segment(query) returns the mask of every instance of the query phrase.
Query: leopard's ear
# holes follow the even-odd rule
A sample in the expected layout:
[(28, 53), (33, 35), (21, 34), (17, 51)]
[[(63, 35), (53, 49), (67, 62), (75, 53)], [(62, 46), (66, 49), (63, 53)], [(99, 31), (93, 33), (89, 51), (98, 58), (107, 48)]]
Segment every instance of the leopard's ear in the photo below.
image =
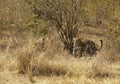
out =
[(101, 45), (99, 49), (97, 46), (97, 51), (100, 51), (103, 47), (103, 40), (100, 40)]

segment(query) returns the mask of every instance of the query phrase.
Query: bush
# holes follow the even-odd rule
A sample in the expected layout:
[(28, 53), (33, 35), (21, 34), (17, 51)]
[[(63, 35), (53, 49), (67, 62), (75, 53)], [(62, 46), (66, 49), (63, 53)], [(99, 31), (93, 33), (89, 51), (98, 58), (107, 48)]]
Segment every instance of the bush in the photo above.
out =
[(28, 27), (35, 37), (44, 36), (46, 33), (47, 35), (48, 29), (48, 22), (47, 22), (43, 20), (34, 20), (36, 21), (32, 21), (27, 24)]

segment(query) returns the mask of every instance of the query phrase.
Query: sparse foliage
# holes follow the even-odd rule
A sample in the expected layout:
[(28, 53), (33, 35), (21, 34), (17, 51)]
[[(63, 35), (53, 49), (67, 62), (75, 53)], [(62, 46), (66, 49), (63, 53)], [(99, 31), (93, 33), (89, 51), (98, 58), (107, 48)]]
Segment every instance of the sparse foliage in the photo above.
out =
[[(33, 83), (56, 84), (98, 84), (120, 84), (120, 25), (120, 0), (0, 0), (0, 84), (29, 84), (30, 80)], [(63, 50), (64, 46), (69, 52), (74, 51), (73, 46), (73, 37), (75, 43), (75, 39), (80, 38), (78, 42), (75, 47), (83, 46), (84, 48), (80, 50), (76, 50), (77, 54), (80, 55), (79, 53), (83, 50), (83, 55), (85, 51), (85, 55), (86, 56), (78, 59), (70, 55), (67, 51)], [(102, 41), (101, 45), (102, 51), (99, 52), (97, 51), (97, 55), (95, 57), (89, 58), (86, 53), (96, 54), (97, 49), (98, 50), (99, 42), (99, 38), (103, 40), (104, 45), (102, 49)], [(16, 73), (18, 71), (19, 73), (23, 73), (21, 76)], [(82, 40), (82, 44), (78, 43)], [(91, 40), (87, 43), (86, 40)], [(60, 37), (61, 41), (57, 38)], [(29, 81), (27, 77), (29, 77)], [(35, 77), (35, 81), (33, 80)], [(12, 41), (15, 40), (15, 42)], [(13, 38), (10, 37), (15, 37)]]
[(41, 19), (41, 18), (45, 20), (51, 21), (50, 23), (54, 25), (54, 27), (55, 25), (61, 40), (64, 44), (65, 45), (65, 49), (66, 49), (71, 52), (72, 50), (73, 41), (73, 37), (75, 37), (77, 33), (78, 29), (78, 27), (80, 19), (80, 15), (82, 4), (82, 0), (62, 0), (64, 1), (56, 0), (46, 0), (42, 1), (44, 0), (38, 1), (30, 1), (26, 0), (31, 6), (32, 4), (33, 11), (37, 16), (37, 17)]

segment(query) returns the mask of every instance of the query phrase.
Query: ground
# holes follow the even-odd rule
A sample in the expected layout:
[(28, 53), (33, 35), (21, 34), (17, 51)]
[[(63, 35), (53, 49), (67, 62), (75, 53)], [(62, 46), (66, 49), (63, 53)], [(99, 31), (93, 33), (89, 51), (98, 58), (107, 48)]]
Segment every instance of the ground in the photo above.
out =
[[(0, 55), (0, 84), (32, 84), (30, 83), (39, 84), (120, 84), (120, 55), (119, 50), (115, 48), (113, 49), (109, 49), (108, 45), (109, 39), (105, 35), (107, 30), (104, 30), (104, 31), (100, 28), (96, 29), (91, 27), (92, 28), (85, 27), (79, 31), (78, 37), (80, 37), (84, 42), (84, 40), (89, 39), (93, 41), (99, 45), (100, 44), (99, 40), (101, 39), (104, 41), (104, 45), (103, 49), (94, 56), (92, 57), (87, 56), (79, 58), (76, 58), (67, 51), (63, 49), (63, 45), (61, 41), (58, 39), (58, 35), (55, 32), (49, 35), (49, 33), (45, 38), (45, 42), (43, 50), (41, 47), (41, 43), (36, 44), (35, 42), (39, 42), (42, 41), (42, 38), (36, 40), (35, 38), (31, 37), (27, 39), (23, 46), (19, 47), (14, 47), (12, 46), (17, 46), (13, 44), (8, 47), (4, 49), (1, 48)], [(2, 42), (0, 45), (2, 46)]]

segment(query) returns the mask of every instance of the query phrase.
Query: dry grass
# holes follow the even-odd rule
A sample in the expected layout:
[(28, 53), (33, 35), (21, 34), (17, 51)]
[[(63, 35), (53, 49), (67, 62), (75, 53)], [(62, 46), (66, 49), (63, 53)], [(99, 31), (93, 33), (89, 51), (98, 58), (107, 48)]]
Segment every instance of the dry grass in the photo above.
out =
[[(120, 84), (120, 36), (119, 31), (120, 29), (114, 30), (113, 26), (112, 28), (113, 32), (112, 30), (108, 28), (103, 27), (99, 28), (95, 27), (80, 27), (79, 29), (78, 37), (80, 37), (84, 40), (88, 39), (92, 40), (99, 45), (99, 41), (101, 38), (104, 42), (104, 46), (102, 50), (103, 51), (97, 52), (96, 56), (91, 58), (87, 57), (76, 58), (63, 49), (63, 45), (58, 39), (58, 35), (54, 29), (54, 28), (49, 29), (48, 34), (46, 35), (44, 41), (43, 38), (37, 39), (29, 35), (27, 31), (21, 31), (22, 33), (26, 33), (22, 36), (27, 38), (23, 39), (19, 38), (19, 34), (17, 29), (21, 29), (28, 28), (26, 27), (29, 22), (33, 21), (33, 17), (31, 12), (30, 10), (30, 6), (25, 3), (24, 4), (24, 0), (1, 0), (0, 3), (0, 34), (7, 36), (7, 39), (1, 40), (0, 41), (0, 84), (32, 84), (30, 83), (39, 84)], [(1, 33), (3, 32), (1, 31), (5, 29), (12, 29), (13, 34), (16, 43), (13, 43), (12, 39), (10, 38), (9, 40), (10, 35), (9, 32), (5, 33)], [(92, 20), (91, 23), (93, 23)]]
[[(119, 80), (120, 74), (120, 62), (110, 63), (109, 59), (107, 58), (108, 54), (102, 50), (100, 54), (99, 52), (96, 57), (90, 58), (89, 57), (75, 58), (72, 56), (66, 51), (60, 50), (60, 52), (54, 53), (51, 51), (56, 51), (56, 48), (49, 49), (45, 51), (41, 51), (41, 52), (37, 50), (37, 46), (35, 44), (35, 40), (33, 39), (29, 39), (24, 45), (24, 46), (18, 49), (15, 49), (14, 52), (7, 54), (6, 51), (0, 53), (0, 78), (1, 84), (28, 84), (32, 83), (39, 84), (119, 84), (120, 82), (120, 78)], [(57, 41), (55, 45), (52, 46), (56, 46), (57, 43)], [(52, 45), (46, 45), (49, 47)]]
[[(20, 42), (16, 45), (17, 44), (11, 42), (6, 44), (2, 43), (2, 41), (0, 45), (4, 44), (6, 46), (0, 53), (0, 78), (1, 84), (28, 84), (32, 83), (39, 84), (119, 84), (120, 82), (120, 78), (119, 80), (120, 74), (120, 64), (119, 60), (120, 55), (118, 51), (115, 48), (107, 50), (108, 48), (108, 44), (106, 43), (110, 42), (104, 37), (102, 35), (99, 39), (97, 35), (93, 35), (93, 36), (88, 34), (81, 36), (87, 38), (88, 40), (88, 38), (92, 40), (97, 43), (97, 40), (102, 38), (104, 41), (104, 47), (101, 52), (97, 52), (97, 55), (91, 58), (90, 57), (86, 57), (76, 58), (63, 49), (63, 45), (59, 40), (56, 31), (52, 31), (55, 33), (49, 33), (46, 37), (38, 39), (34, 38), (30, 36), (23, 42), (25, 43)], [(21, 45), (23, 46), (18, 46)]]

